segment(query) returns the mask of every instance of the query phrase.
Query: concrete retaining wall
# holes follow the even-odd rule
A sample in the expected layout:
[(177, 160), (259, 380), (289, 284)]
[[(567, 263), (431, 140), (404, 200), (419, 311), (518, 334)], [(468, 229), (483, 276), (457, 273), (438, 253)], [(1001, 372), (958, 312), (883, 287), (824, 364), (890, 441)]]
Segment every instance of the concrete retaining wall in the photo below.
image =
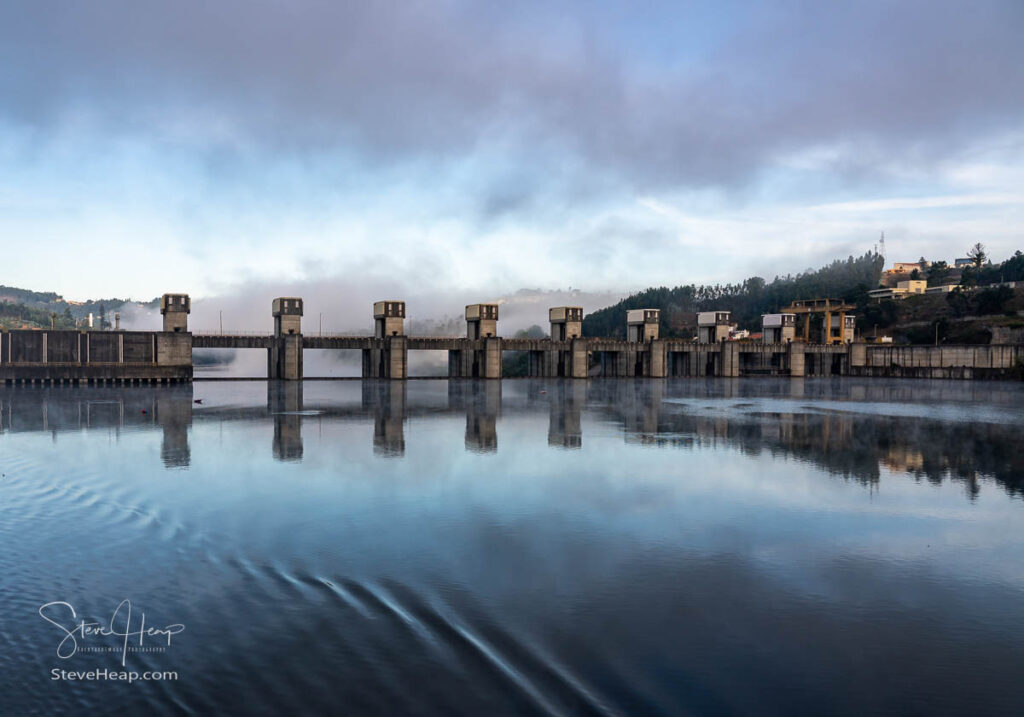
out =
[(865, 345), (863, 349), (863, 362), (852, 360), (848, 375), (859, 376), (932, 378), (977, 379), (1002, 379), (1019, 378), (1024, 361), (1024, 346), (1012, 345), (915, 346), (877, 346)]
[(0, 381), (7, 383), (102, 383), (188, 381), (192, 379), (192, 336), (187, 333), (108, 331), (97, 332), (30, 330), (0, 331)]

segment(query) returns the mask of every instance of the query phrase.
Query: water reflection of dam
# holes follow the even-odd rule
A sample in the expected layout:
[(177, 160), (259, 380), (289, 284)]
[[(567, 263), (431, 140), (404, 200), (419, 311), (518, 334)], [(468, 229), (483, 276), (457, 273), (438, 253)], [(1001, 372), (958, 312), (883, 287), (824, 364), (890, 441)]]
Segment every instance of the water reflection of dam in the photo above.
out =
[(831, 473), (870, 485), (878, 482), (886, 470), (936, 482), (952, 479), (964, 482), (969, 494), (977, 493), (980, 478), (993, 478), (1013, 494), (1024, 494), (1024, 459), (1017, 447), (1022, 436), (1020, 425), (1005, 421), (934, 420), (926, 409), (899, 416), (870, 406), (929, 406), (924, 401), (1010, 407), (1017, 393), (972, 383), (931, 385), (870, 382), (834, 386), (826, 382), (758, 382), (720, 381), (674, 383), (661, 381), (604, 382), (538, 379), (512, 382), (450, 381), (443, 393), (425, 398), (406, 382), (362, 381), (357, 399), (304, 401), (303, 382), (266, 382), (266, 402), (223, 406), (196, 405), (191, 385), (128, 388), (114, 387), (32, 389), (0, 389), (0, 433), (95, 431), (162, 431), (161, 458), (167, 467), (189, 467), (191, 426), (211, 422), (269, 422), (273, 425), (272, 454), (279, 461), (303, 460), (303, 428), (313, 422), (372, 421), (374, 454), (384, 457), (404, 456), (408, 419), (426, 420), (451, 415), (465, 415), (464, 450), (479, 453), (498, 452), (501, 416), (548, 414), (547, 447), (554, 449), (582, 449), (587, 425), (614, 424), (629, 444), (668, 448), (729, 447), (748, 454), (778, 454), (812, 462)]
[(193, 421), (193, 402), (191, 385), (181, 384), (159, 388), (93, 388), (87, 389), (59, 388), (52, 389), (10, 388), (0, 391), (0, 433), (15, 432), (46, 432), (55, 436), (62, 432), (101, 430), (113, 431), (118, 435), (123, 431), (162, 430), (161, 457), (167, 467), (188, 466), (191, 462), (188, 431)]

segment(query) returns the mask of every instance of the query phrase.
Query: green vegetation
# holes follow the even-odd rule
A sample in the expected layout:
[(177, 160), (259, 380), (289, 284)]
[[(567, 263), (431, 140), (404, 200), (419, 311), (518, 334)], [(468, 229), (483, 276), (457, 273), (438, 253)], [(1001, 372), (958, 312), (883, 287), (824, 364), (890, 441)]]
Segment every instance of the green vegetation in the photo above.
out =
[(770, 284), (760, 277), (752, 277), (739, 284), (715, 285), (685, 285), (670, 289), (665, 287), (651, 288), (633, 295), (610, 307), (594, 312), (584, 318), (583, 331), (585, 336), (625, 337), (626, 310), (640, 308), (661, 308), (661, 335), (668, 337), (692, 337), (695, 331), (695, 312), (719, 309), (731, 311), (733, 320), (742, 326), (758, 330), (761, 314), (778, 312), (795, 300), (821, 298), (836, 298), (866, 305), (868, 291), (878, 286), (884, 261), (881, 255), (870, 251), (859, 258), (849, 257), (846, 261), (838, 260), (818, 270), (808, 270), (795, 276), (776, 277)]
[(977, 322), (970, 321), (954, 322), (942, 318), (930, 323), (901, 328), (898, 332), (902, 342), (918, 345), (930, 345), (937, 342), (948, 344), (990, 344), (992, 337), (991, 329)]
[(41, 304), (46, 305), (60, 301), (63, 301), (59, 295), (53, 292), (39, 292), (2, 285), (0, 285), (0, 303), (7, 302), (18, 304)]
[[(520, 351), (504, 351), (502, 357), (502, 375), (506, 377), (524, 377), (529, 375), (529, 359), (528, 352)], [(549, 334), (538, 325), (532, 325), (527, 330), (518, 330), (513, 338), (525, 338), (538, 339), (547, 338)]]
[(20, 328), (24, 326), (31, 328), (49, 328), (53, 326), (59, 329), (75, 328), (75, 320), (66, 306), (62, 313), (48, 311), (47, 309), (6, 302), (0, 302), (0, 328)]
[(934, 261), (927, 271), (927, 287), (940, 286), (948, 284), (951, 279), (952, 269), (945, 260)]
[[(33, 326), (50, 327), (50, 313), (55, 313), (60, 317), (66, 317), (70, 314), (72, 320), (70, 324), (57, 324), (59, 328), (74, 327), (74, 319), (83, 320), (91, 313), (95, 317), (97, 328), (109, 328), (108, 309), (110, 313), (127, 303), (132, 303), (130, 299), (114, 298), (91, 299), (83, 302), (68, 302), (60, 295), (54, 292), (40, 292), (8, 286), (0, 285), (0, 305), (8, 305), (2, 315), (5, 319), (2, 325), (6, 326), (27, 324)], [(159, 304), (159, 298), (139, 303), (149, 308), (156, 308)], [(44, 311), (45, 316), (41, 319), (39, 314), (33, 312)]]
[(921, 258), (921, 270), (915, 270), (909, 275), (909, 279), (926, 278), (929, 287), (956, 284), (969, 288), (1013, 281), (1024, 281), (1024, 253), (1018, 250), (1013, 256), (1002, 262), (994, 264), (984, 245), (977, 243), (966, 252), (972, 263), (966, 266), (954, 268), (943, 260), (937, 260), (925, 268), (926, 260)]
[(974, 245), (967, 253), (967, 257), (971, 260), (975, 268), (980, 269), (985, 263), (988, 258), (987, 253), (984, 246), (979, 242)]
[[(101, 329), (111, 328), (112, 313), (127, 303), (131, 303), (130, 299), (113, 298), (88, 300), (84, 302), (69, 302), (55, 292), (40, 292), (8, 286), (0, 285), (0, 328), (49, 328), (53, 326), (59, 329), (76, 328), (76, 322), (83, 322), (90, 313), (94, 315), (95, 327)], [(159, 299), (155, 298), (147, 302), (140, 302), (141, 306), (155, 309), (159, 304)]]
[[(947, 293), (947, 301), (954, 317), (973, 316), (983, 316), (1003, 313), (1007, 313), (1008, 304), (1014, 297), (1014, 290), (1006, 286), (996, 286), (991, 288), (968, 292), (957, 290)], [(1013, 312), (1009, 312), (1011, 316)]]
[(958, 289), (946, 294), (934, 294), (908, 297), (898, 301), (889, 300), (869, 303), (858, 310), (858, 326), (865, 335), (876, 333), (891, 335), (897, 343), (931, 344), (937, 341), (952, 344), (990, 343), (996, 326), (1001, 330), (1016, 327), (1021, 321), (1014, 318), (1024, 307), (1024, 290), (1014, 290), (1004, 285), (971, 289)]
[(1014, 281), (1024, 281), (1024, 254), (1019, 249), (1012, 257), (998, 264), (988, 263), (984, 265), (975, 265), (964, 269), (961, 284), (969, 286), (977, 285), (982, 286), (998, 283)]
[[(626, 310), (636, 308), (661, 308), (661, 334), (666, 337), (692, 337), (695, 333), (696, 312), (719, 309), (732, 311), (732, 320), (754, 332), (760, 328), (760, 314), (778, 312), (797, 299), (838, 298), (856, 305), (858, 331), (861, 335), (890, 334), (899, 342), (927, 344), (935, 341), (937, 321), (939, 340), (949, 343), (989, 343), (993, 326), (1003, 326), (1007, 319), (992, 318), (999, 315), (1014, 316), (1024, 307), (1024, 292), (990, 284), (1024, 280), (1024, 253), (1018, 251), (1010, 258), (998, 264), (990, 262), (984, 246), (976, 245), (968, 252), (975, 264), (957, 271), (943, 261), (937, 261), (917, 275), (927, 279), (929, 286), (947, 285), (960, 279), (964, 290), (878, 302), (869, 299), (867, 291), (878, 286), (883, 266), (883, 258), (874, 253), (835, 262), (816, 271), (778, 278), (767, 284), (757, 276), (735, 285), (660, 287), (638, 292), (617, 304), (584, 317), (584, 335), (624, 337)], [(971, 317), (987, 317), (980, 321)]]

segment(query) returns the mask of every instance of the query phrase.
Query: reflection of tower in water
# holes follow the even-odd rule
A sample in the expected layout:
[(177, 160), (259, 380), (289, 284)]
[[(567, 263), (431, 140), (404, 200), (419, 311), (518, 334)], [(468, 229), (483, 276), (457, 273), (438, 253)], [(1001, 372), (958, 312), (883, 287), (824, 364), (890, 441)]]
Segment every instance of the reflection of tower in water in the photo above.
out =
[[(904, 416), (873, 408), (869, 403), (922, 405), (919, 384), (885, 383), (846, 384), (808, 380), (754, 383), (724, 379), (665, 382), (657, 380), (536, 380), (526, 382), (527, 408), (532, 421), (549, 412), (548, 446), (571, 448), (582, 447), (581, 415), (585, 406), (608, 425), (620, 424), (627, 444), (736, 449), (749, 456), (790, 456), (871, 487), (891, 473), (934, 481), (958, 480), (973, 499), (990, 479), (1015, 496), (1024, 495), (1024, 455), (1017, 448), (1021, 433), (1017, 423), (939, 419), (926, 414)], [(267, 401), (244, 406), (194, 406), (192, 384), (160, 387), (0, 388), (0, 433), (45, 433), (56, 443), (64, 432), (81, 432), (121, 439), (126, 428), (130, 439), (141, 431), (162, 431), (161, 462), (170, 469), (192, 465), (189, 444), (193, 422), (212, 424), (236, 421), (264, 424), (269, 416), (274, 422), (272, 453), (277, 460), (303, 460), (302, 421), (305, 416), (301, 382), (277, 381), (267, 384)], [(496, 423), (502, 400), (500, 381), (453, 380), (447, 384), (448, 410), (439, 410), (432, 391), (424, 405), (416, 383), (407, 402), (405, 382), (364, 381), (361, 407), (346, 402), (317, 412), (324, 422), (374, 419), (374, 451), (380, 455), (404, 455), (404, 418), (410, 408), (425, 419), (445, 420), (466, 413), (465, 449), (476, 453), (497, 451)], [(975, 384), (960, 390), (946, 385), (932, 392), (943, 401), (979, 394), (999, 408), (1016, 405), (1013, 393)], [(835, 406), (836, 398), (869, 405)], [(517, 390), (513, 408), (521, 412)]]
[(660, 381), (626, 381), (617, 383), (616, 400), (621, 409), (625, 426), (625, 438), (626, 442), (653, 443), (658, 441), (659, 421), (664, 390), (664, 384)]
[(267, 381), (268, 400), (268, 408), (274, 422), (273, 451), (274, 458), (281, 461), (301, 461), (303, 456), (303, 445), (301, 431), (303, 404), (302, 381)]
[(582, 447), (581, 411), (585, 403), (587, 386), (587, 381), (572, 380), (567, 382), (559, 381), (552, 384), (544, 384), (548, 386), (549, 418), (548, 446), (577, 449)]
[(474, 452), (496, 452), (497, 448), (496, 420), (500, 412), (501, 398), (501, 381), (449, 381), (449, 407), (454, 408), (465, 408), (466, 414), (465, 449)]
[(190, 389), (187, 394), (164, 392), (157, 393), (155, 403), (156, 419), (162, 429), (161, 458), (166, 467), (186, 467), (190, 465), (191, 459), (188, 430), (192, 422), (192, 394)]
[(363, 380), (362, 385), (362, 407), (374, 413), (374, 453), (383, 456), (403, 456), (405, 451), (404, 422), (406, 416), (407, 384), (403, 381), (375, 380)]

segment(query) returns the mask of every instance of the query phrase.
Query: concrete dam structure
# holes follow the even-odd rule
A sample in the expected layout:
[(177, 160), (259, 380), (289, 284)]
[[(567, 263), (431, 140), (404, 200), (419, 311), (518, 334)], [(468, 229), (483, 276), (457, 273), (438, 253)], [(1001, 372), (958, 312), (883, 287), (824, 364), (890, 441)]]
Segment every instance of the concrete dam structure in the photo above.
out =
[(192, 380), (192, 336), (187, 333), (136, 331), (11, 330), (0, 333), (0, 383), (95, 384), (174, 383)]
[(647, 377), (834, 376), (860, 376), (974, 379), (1015, 377), (1024, 363), (1024, 345), (935, 346), (894, 346), (854, 342), (852, 316), (845, 315), (837, 322), (826, 316), (827, 339), (823, 344), (795, 340), (793, 314), (769, 314), (762, 318), (766, 330), (762, 342), (726, 340), (728, 312), (702, 313), (699, 339), (660, 338), (658, 309), (638, 309), (627, 312), (626, 340), (582, 337), (582, 307), (554, 307), (548, 312), (552, 339), (504, 338), (498, 334), (499, 304), (472, 304), (465, 308), (466, 337), (418, 337), (404, 335), (405, 303), (396, 299), (376, 302), (373, 307), (374, 334), (366, 336), (302, 335), (303, 299), (283, 296), (272, 301), (273, 332), (263, 335), (222, 333), (196, 334), (188, 332), (189, 298), (186, 294), (166, 294), (161, 298), (162, 331), (11, 330), (0, 332), (0, 382), (8, 384), (161, 384), (193, 380), (193, 349), (261, 349), (267, 352), (267, 379), (302, 380), (304, 350), (360, 350), (364, 379), (408, 379), (408, 353), (415, 350), (448, 351), (447, 378), (502, 378), (502, 352), (511, 351), (528, 353), (528, 376), (543, 378)]

